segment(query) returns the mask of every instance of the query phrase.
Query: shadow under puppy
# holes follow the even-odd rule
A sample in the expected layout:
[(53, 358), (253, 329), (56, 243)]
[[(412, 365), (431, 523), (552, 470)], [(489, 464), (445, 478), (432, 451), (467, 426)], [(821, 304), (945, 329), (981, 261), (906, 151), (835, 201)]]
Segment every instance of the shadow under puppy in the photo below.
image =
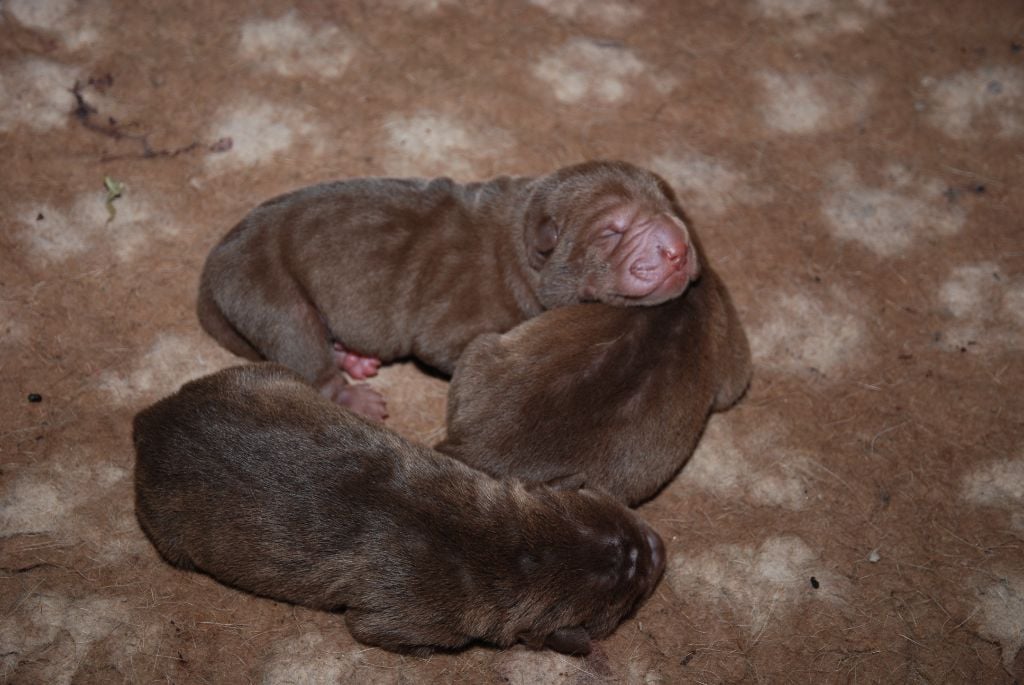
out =
[(203, 267), (197, 309), (202, 327), (225, 347), (246, 358), (275, 360), (298, 372), (325, 395), (373, 419), (387, 416), (383, 399), (367, 385), (348, 385), (342, 370), (356, 380), (374, 376), (381, 362), (411, 355), (449, 375), (466, 344), (482, 333), (506, 331), (543, 310), (587, 300), (617, 305), (652, 305), (679, 295), (696, 275), (697, 263), (684, 221), (672, 210), (668, 186), (655, 174), (624, 162), (596, 161), (567, 167), (540, 177), (503, 177), (482, 183), (458, 184), (449, 179), (362, 178), (315, 185), (272, 199), (252, 211), (213, 248)]
[(295, 373), (277, 364), (258, 364), (228, 369), (184, 385), (179, 391), (138, 414), (134, 420), (136, 511), (140, 524), (164, 558), (178, 567), (202, 571), (226, 584), (264, 596), (326, 610), (346, 609), (345, 619), (355, 639), (397, 651), (460, 647), (475, 639), (505, 647), (518, 641), (580, 655), (589, 652), (591, 638), (604, 637), (652, 592), (664, 568), (665, 554), (660, 536), (633, 513), (600, 492), (499, 481), (348, 412), (316, 393)]
[(710, 412), (729, 408), (744, 392), (752, 375), (748, 342), (729, 294), (716, 272), (707, 265), (698, 237), (691, 229), (690, 235), (701, 263), (699, 279), (680, 297), (654, 307), (622, 308), (586, 303), (545, 312), (502, 335), (488, 334), (476, 339), (464, 352), (449, 387), (447, 436), (436, 449), (495, 476), (539, 481), (572, 476), (633, 506), (653, 496), (677, 472), (693, 452)]

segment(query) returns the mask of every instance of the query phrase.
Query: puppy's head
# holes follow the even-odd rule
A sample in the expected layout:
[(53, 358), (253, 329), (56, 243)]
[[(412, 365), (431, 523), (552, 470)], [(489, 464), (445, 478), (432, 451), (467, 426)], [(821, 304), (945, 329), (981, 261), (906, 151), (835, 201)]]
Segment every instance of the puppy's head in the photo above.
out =
[(665, 550), (660, 536), (632, 512), (606, 495), (590, 490), (578, 490), (563, 483), (557, 487), (537, 486), (530, 489), (536, 500), (527, 516), (517, 560), (519, 575), (528, 592), (517, 608), (521, 610), (516, 638), (534, 648), (547, 647), (569, 654), (589, 654), (592, 639), (605, 637), (652, 593), (664, 569)]
[(583, 301), (598, 301), (616, 305), (654, 305), (679, 296), (700, 273), (700, 260), (688, 226), (680, 213), (672, 190), (665, 181), (651, 172), (623, 162), (598, 161), (566, 167), (541, 180), (533, 194), (526, 218), (525, 238), (528, 261), (540, 276), (539, 298), (547, 308)]

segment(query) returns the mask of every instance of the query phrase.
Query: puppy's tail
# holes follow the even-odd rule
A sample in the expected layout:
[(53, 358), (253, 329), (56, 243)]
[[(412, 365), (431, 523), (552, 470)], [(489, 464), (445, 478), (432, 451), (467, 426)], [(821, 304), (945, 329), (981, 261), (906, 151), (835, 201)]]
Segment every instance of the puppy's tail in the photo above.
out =
[(261, 361), (263, 357), (235, 328), (224, 314), (222, 310), (215, 300), (207, 279), (204, 275), (200, 282), (197, 304), (197, 313), (200, 324), (204, 330), (224, 347), (236, 355), (255, 361)]

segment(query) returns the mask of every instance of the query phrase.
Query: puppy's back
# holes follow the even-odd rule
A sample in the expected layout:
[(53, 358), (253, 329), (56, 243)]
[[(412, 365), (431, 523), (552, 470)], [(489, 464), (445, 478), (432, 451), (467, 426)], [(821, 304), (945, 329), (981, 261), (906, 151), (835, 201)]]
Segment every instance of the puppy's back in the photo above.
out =
[(709, 268), (684, 296), (655, 307), (617, 308), (599, 304), (576, 305), (548, 311), (503, 335), (481, 336), (465, 351), (449, 391), (448, 436), (437, 449), (495, 476), (545, 481), (579, 474), (588, 487), (602, 488), (624, 502), (634, 505), (650, 497), (675, 474), (695, 447), (709, 411), (727, 407), (741, 395), (750, 378), (749, 346), (729, 296), (715, 272)]
[(589, 649), (589, 639), (610, 633), (626, 613), (647, 597), (664, 569), (664, 548), (657, 533), (606, 495), (496, 480), (335, 406), (306, 386), (297, 375), (272, 363), (231, 368), (186, 385), (177, 393), (140, 413), (135, 422), (137, 509), (140, 522), (164, 557), (178, 566), (204, 572), (226, 584), (264, 596), (323, 609), (346, 608), (345, 619), (357, 640), (399, 650), (431, 645), (453, 648), (478, 638), (503, 646), (518, 641), (576, 652)]
[[(345, 550), (344, 542), (360, 540), (359, 511), (338, 511), (361, 498), (344, 498), (346, 490), (363, 491), (369, 484), (386, 485), (399, 449), (391, 432), (371, 430), (364, 421), (313, 394), (297, 374), (273, 363), (235, 367), (184, 385), (178, 392), (136, 415), (134, 422), (136, 505), (138, 520), (159, 551), (169, 562), (186, 569), (199, 568), (228, 583), (277, 598), (307, 597), (314, 606), (323, 587), (304, 588), (295, 584), (303, 574), (289, 574), (286, 566), (258, 563), (261, 557), (292, 558), (295, 564), (323, 564), (323, 557)], [(295, 531), (302, 531), (302, 541), (295, 540)]]

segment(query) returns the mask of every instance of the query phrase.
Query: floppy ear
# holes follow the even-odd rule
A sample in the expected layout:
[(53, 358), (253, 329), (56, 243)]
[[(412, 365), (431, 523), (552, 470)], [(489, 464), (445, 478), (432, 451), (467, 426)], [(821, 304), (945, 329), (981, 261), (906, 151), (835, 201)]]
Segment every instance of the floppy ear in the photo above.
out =
[(545, 641), (546, 646), (560, 653), (577, 656), (589, 655), (592, 646), (589, 635), (582, 626), (557, 629), (548, 636)]
[(560, 233), (560, 229), (552, 217), (545, 217), (540, 223), (528, 229), (526, 243), (528, 260), (531, 268), (540, 269), (557, 245)]

